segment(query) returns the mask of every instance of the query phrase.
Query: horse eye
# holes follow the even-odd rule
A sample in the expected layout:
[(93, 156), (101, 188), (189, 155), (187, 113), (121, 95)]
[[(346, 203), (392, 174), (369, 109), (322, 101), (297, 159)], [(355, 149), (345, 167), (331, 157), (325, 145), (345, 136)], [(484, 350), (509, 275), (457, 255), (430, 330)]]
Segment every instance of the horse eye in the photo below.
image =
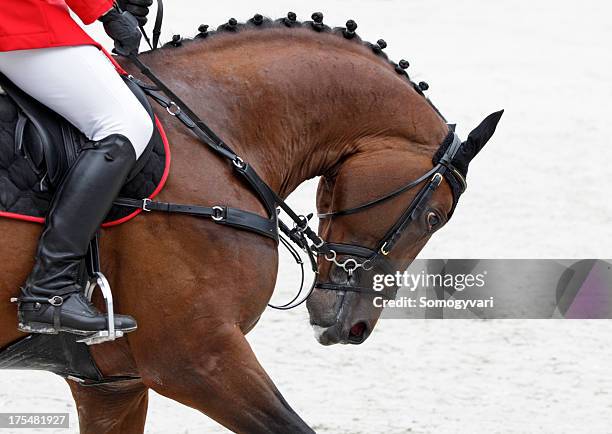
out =
[(432, 230), (436, 228), (441, 222), (441, 218), (439, 216), (436, 212), (429, 212), (427, 216), (427, 222), (430, 230)]

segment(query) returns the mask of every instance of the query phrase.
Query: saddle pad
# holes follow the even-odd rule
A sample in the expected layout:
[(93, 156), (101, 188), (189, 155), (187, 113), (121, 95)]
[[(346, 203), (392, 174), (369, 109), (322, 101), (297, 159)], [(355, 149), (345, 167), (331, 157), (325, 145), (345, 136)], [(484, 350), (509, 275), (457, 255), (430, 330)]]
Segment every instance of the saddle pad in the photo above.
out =
[[(27, 159), (20, 153), (15, 151), (15, 131), (18, 115), (16, 106), (6, 95), (0, 94), (0, 217), (11, 218), (39, 223), (43, 223), (54, 193), (41, 188), (43, 179), (37, 176)], [(162, 189), (168, 176), (170, 163), (170, 152), (168, 142), (159, 119), (155, 116), (156, 130), (152, 138), (151, 151), (142, 156), (148, 161), (142, 163), (142, 170), (127, 183), (122, 189), (120, 197), (137, 199), (154, 198)], [(115, 226), (130, 220), (143, 210), (114, 206), (105, 220), (104, 227)]]

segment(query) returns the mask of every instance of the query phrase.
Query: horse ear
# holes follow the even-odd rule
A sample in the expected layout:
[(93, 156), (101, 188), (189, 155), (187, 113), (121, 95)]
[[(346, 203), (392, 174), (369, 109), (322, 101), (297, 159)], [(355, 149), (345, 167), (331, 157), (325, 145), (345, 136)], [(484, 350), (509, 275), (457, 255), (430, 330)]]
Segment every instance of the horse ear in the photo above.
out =
[(474, 129), (468, 136), (467, 140), (463, 144), (466, 156), (470, 160), (476, 156), (494, 134), (496, 127), (504, 112), (504, 110), (499, 111), (491, 114), (484, 119), (479, 126)]

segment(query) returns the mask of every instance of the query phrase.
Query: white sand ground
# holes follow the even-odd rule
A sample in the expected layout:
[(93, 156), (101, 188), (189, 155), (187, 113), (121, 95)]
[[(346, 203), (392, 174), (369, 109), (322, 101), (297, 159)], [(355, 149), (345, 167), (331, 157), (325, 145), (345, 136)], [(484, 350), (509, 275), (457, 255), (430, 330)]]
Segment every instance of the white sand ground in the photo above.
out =
[[(274, 0), (213, 2), (175, 0), (167, 3), (166, 38), (173, 33), (193, 34), (199, 23), (220, 24), (232, 15), (243, 20), (257, 11), (275, 17), (294, 9), (303, 19), (315, 10), (324, 11), (329, 24), (340, 25), (352, 17), (360, 24), (360, 33), (371, 41), (384, 36), (392, 59), (409, 58), (413, 77), (431, 83), (430, 95), (448, 119), (459, 123), (459, 132), (465, 136), (486, 114), (503, 107), (507, 110), (496, 136), (471, 167), (468, 193), (464, 196), (451, 224), (437, 235), (424, 250), (422, 257), (523, 258), (612, 257), (612, 205), (606, 192), (612, 151), (609, 130), (612, 97), (609, 17), (612, 7), (607, 1), (551, 1), (336, 0), (300, 2)], [(249, 338), (263, 364), (293, 407), (320, 433), (481, 433), (566, 432), (603, 433), (612, 431), (612, 376), (610, 372), (612, 324), (608, 321), (383, 321), (367, 343), (359, 347), (320, 347), (313, 338), (304, 309), (288, 313), (269, 311)], [(76, 421), (74, 406), (64, 382), (50, 374), (26, 372), (0, 372), (0, 411), (69, 411)], [(227, 432), (201, 414), (152, 393), (147, 434)], [(303, 211), (314, 209), (314, 183), (309, 183), (290, 198)], [(283, 262), (278, 297), (287, 296), (293, 285), (293, 270), (288, 260)], [(73, 422), (73, 428), (57, 432), (79, 432)]]

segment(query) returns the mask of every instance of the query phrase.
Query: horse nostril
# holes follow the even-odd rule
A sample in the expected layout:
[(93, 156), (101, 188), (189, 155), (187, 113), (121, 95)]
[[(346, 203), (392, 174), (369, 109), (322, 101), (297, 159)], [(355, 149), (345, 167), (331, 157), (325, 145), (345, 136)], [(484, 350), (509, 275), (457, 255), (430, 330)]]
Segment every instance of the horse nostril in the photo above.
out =
[(362, 321), (357, 323), (351, 327), (349, 334), (349, 340), (353, 343), (359, 343), (364, 342), (367, 329), (366, 323)]

